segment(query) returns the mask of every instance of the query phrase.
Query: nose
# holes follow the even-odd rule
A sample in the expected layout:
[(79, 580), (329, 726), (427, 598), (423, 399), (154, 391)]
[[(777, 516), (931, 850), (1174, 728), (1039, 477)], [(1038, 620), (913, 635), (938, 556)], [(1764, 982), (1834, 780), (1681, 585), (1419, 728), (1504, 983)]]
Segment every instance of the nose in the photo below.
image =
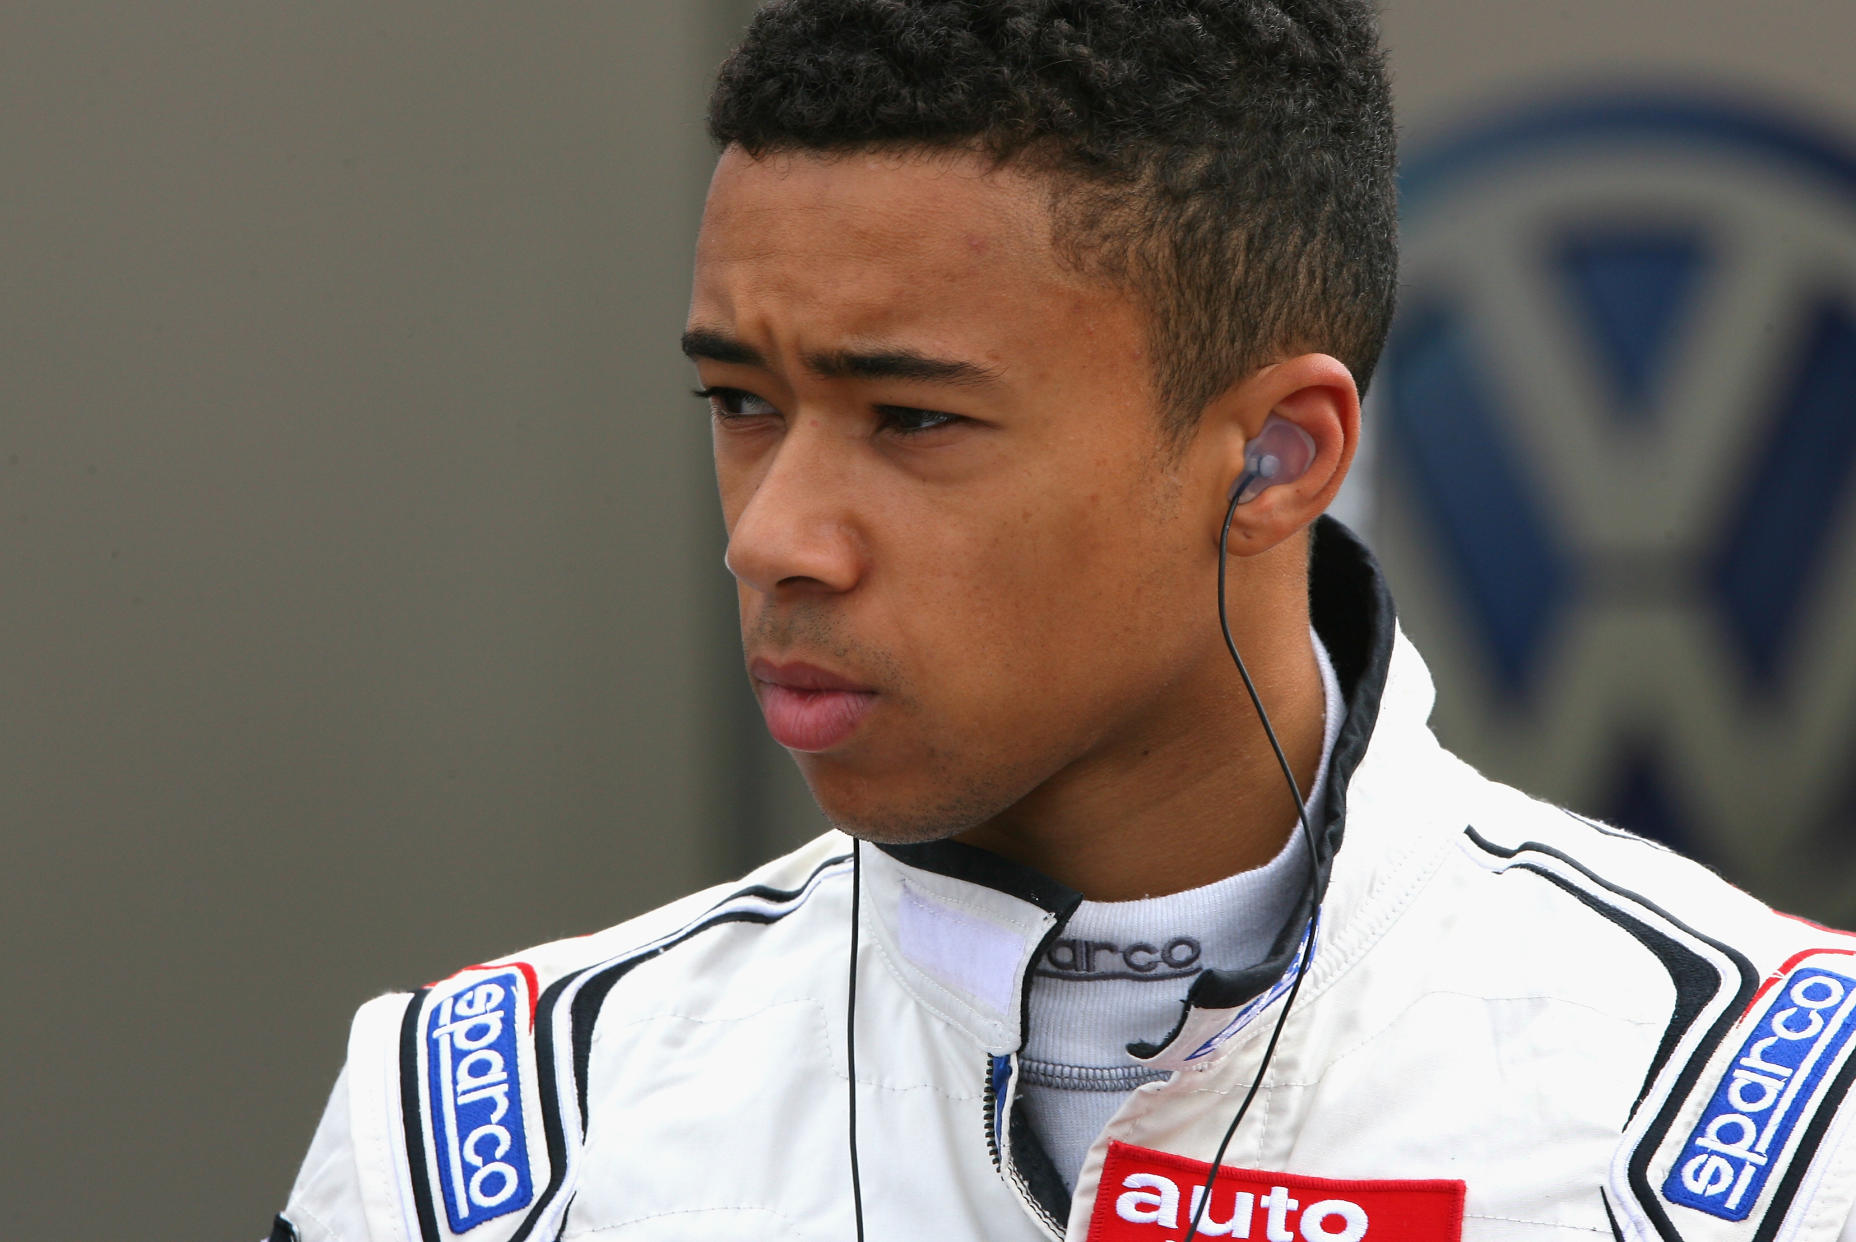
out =
[(843, 459), (849, 445), (835, 445), (829, 432), (800, 425), (788, 430), (747, 497), (730, 530), (725, 563), (738, 582), (765, 595), (783, 591), (843, 592), (851, 589), (860, 577), (862, 555), (856, 522), (849, 466)]

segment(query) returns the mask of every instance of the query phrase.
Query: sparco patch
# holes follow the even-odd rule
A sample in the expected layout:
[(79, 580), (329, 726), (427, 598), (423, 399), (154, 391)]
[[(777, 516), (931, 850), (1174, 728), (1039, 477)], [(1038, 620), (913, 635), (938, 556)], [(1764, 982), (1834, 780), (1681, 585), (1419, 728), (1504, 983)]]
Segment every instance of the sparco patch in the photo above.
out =
[(1176, 1242), (1199, 1213), (1198, 1237), (1313, 1242), (1458, 1242), (1461, 1237), (1466, 1183), (1456, 1180), (1341, 1180), (1221, 1166), (1207, 1202), (1202, 1188), (1211, 1165), (1174, 1154), (1113, 1142), (1107, 1154), (1086, 1242)]
[(1759, 1201), (1774, 1168), (1787, 1156), (1787, 1147), (1801, 1120), (1811, 1117), (1836, 1067), (1844, 1060), (1856, 1028), (1856, 979), (1809, 964), (1784, 972), (1764, 992), (1764, 1008), (1751, 1023), (1735, 1057), (1719, 1079), (1706, 1106), (1664, 1181), (1663, 1194), (1669, 1201), (1727, 1220), (1744, 1221)]
[(529, 1014), (522, 972), (515, 968), (478, 977), (430, 1008), (426, 1032), (431, 1124), (437, 1168), (436, 1197), (443, 1200), (453, 1234), (459, 1234), (530, 1204), (534, 1193), (525, 1127), (518, 1038)]

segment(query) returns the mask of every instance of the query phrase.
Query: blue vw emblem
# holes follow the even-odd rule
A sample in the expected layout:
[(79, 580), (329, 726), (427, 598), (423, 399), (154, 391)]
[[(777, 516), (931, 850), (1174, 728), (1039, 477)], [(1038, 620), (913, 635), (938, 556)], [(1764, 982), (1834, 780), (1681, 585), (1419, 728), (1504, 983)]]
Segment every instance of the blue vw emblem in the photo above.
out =
[(1838, 919), (1856, 913), (1847, 885), (1856, 845), (1856, 629), (1856, 369), (1856, 155), (1798, 124), (1709, 102), (1598, 100), (1517, 114), (1410, 159), (1406, 174), (1403, 304), (1375, 398), (1387, 466), (1380, 483), (1377, 538), (1408, 627), (1439, 668), (1439, 733), (1487, 771), (1698, 853), (1763, 894)]

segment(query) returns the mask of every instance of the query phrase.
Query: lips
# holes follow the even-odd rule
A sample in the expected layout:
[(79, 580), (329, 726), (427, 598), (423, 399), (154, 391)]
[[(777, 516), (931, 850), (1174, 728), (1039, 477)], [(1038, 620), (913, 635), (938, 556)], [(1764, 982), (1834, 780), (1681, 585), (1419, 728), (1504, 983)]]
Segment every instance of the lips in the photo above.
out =
[(826, 751), (847, 739), (875, 704), (876, 691), (831, 671), (803, 663), (778, 664), (758, 657), (748, 666), (769, 732), (780, 745), (792, 750), (812, 752)]

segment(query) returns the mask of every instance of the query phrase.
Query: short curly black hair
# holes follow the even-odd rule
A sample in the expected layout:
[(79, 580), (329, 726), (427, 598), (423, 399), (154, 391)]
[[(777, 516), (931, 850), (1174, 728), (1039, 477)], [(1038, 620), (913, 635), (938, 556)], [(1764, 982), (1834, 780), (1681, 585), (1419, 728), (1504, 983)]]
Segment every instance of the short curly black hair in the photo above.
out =
[(892, 145), (965, 148), (1051, 174), (1058, 242), (1069, 261), (1121, 283), (1142, 300), (1150, 314), (1160, 402), (1172, 431), (1189, 432), (1204, 406), (1227, 387), (1273, 359), (1313, 349), (1338, 356), (1364, 390), (1383, 346), (1395, 299), (1397, 262), (1395, 138), (1389, 87), (1372, 0), (769, 0), (718, 74), (707, 117), (713, 141), (758, 155), (776, 151), (845, 151)]

